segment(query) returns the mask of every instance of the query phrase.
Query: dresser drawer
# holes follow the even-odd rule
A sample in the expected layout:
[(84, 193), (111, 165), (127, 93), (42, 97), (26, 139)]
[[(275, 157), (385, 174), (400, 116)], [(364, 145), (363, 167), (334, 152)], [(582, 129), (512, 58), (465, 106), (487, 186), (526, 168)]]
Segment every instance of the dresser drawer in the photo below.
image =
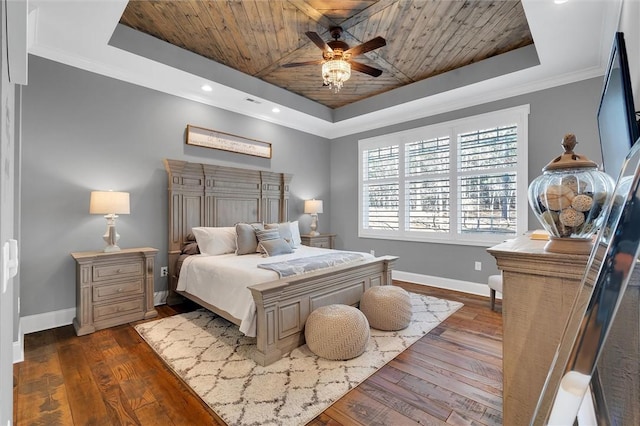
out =
[(142, 313), (144, 306), (143, 307), (144, 302), (142, 298), (139, 297), (135, 299), (122, 301), (120, 302), (93, 306), (93, 321), (98, 322), (107, 320), (118, 317), (129, 315), (129, 314)]
[(144, 275), (143, 274), (143, 263), (138, 261), (139, 262), (133, 262), (114, 264), (94, 265), (92, 269), (93, 281), (96, 282), (118, 278), (124, 278)]
[(93, 302), (99, 302), (121, 297), (124, 297), (143, 294), (144, 290), (144, 280), (140, 278), (141, 279), (125, 281), (114, 283), (107, 283), (93, 286), (93, 296), (92, 298)]

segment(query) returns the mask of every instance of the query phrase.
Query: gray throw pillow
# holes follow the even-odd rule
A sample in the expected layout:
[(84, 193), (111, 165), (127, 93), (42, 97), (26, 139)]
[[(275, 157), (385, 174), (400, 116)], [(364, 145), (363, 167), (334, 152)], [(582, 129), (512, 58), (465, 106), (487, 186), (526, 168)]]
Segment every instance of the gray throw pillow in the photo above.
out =
[(269, 240), (279, 239), (280, 235), (277, 229), (266, 229), (262, 230), (256, 230), (256, 235), (258, 242)]
[(278, 229), (281, 238), (288, 242), (293, 249), (295, 246), (291, 230), (291, 226), (290, 222), (286, 222), (282, 223), (265, 224), (265, 229)]
[(236, 252), (237, 255), (252, 254), (257, 252), (258, 250), (257, 246), (258, 242), (256, 235), (256, 229), (263, 229), (263, 225), (259, 223), (250, 224), (246, 223), (238, 223), (236, 226), (236, 243), (237, 247)]
[(278, 237), (277, 239), (264, 240), (259, 243), (259, 247), (263, 256), (268, 257), (285, 254), (293, 253), (293, 250), (287, 241)]

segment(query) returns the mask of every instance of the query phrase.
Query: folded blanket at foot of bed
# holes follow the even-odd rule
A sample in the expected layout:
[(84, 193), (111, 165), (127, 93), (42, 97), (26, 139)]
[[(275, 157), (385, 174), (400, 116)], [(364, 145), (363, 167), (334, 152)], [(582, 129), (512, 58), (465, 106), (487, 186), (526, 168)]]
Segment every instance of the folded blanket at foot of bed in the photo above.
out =
[(362, 254), (345, 252), (331, 253), (303, 258), (288, 260), (290, 261), (277, 262), (258, 264), (257, 266), (264, 269), (272, 270), (279, 274), (280, 278), (311, 272), (317, 270), (364, 259), (365, 258)]

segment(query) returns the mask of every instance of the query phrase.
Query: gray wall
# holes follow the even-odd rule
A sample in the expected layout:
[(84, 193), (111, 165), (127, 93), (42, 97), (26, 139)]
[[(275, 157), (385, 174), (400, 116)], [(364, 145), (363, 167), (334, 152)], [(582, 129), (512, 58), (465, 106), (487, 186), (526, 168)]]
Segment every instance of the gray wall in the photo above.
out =
[[(494, 258), (482, 247), (358, 238), (357, 209), (357, 148), (358, 140), (366, 138), (521, 105), (530, 103), (529, 128), (529, 182), (541, 174), (541, 170), (551, 159), (562, 153), (561, 140), (565, 133), (575, 133), (579, 144), (575, 151), (599, 163), (601, 159), (596, 121), (596, 113), (602, 87), (602, 78), (595, 78), (589, 80), (434, 116), (332, 140), (331, 157), (331, 214), (332, 232), (338, 233), (337, 246), (362, 251), (376, 250), (376, 255), (390, 254), (399, 256), (398, 270), (414, 273), (480, 283), (484, 283), (489, 275), (498, 273)], [(529, 208), (529, 229), (542, 228)], [(474, 261), (482, 261), (483, 271), (474, 271)]]
[[(598, 78), (329, 141), (325, 139), (108, 78), (32, 56), (30, 60), (30, 84), (23, 89), (22, 184), (22, 262), (21, 275), (22, 317), (75, 307), (75, 285), (74, 264), (69, 252), (100, 249), (103, 245), (101, 237), (106, 225), (103, 217), (88, 215), (89, 192), (100, 188), (131, 192), (131, 214), (121, 216), (118, 221), (121, 247), (152, 246), (160, 250), (156, 266), (167, 265), (166, 175), (162, 158), (173, 158), (206, 163), (271, 170), (293, 174), (290, 219), (301, 219), (303, 233), (308, 230), (309, 216), (302, 214), (303, 200), (314, 197), (325, 200), (325, 213), (320, 216), (320, 230), (337, 233), (337, 247), (367, 251), (374, 248), (377, 254), (400, 255), (398, 270), (475, 282), (485, 282), (488, 275), (497, 272), (494, 259), (481, 247), (366, 239), (357, 238), (357, 143), (359, 139), (528, 103), (531, 107), (529, 122), (529, 181), (539, 175), (542, 167), (561, 151), (560, 140), (566, 132), (575, 132), (580, 143), (577, 151), (599, 162), (600, 157), (595, 116), (602, 80)], [(184, 145), (184, 133), (187, 123), (271, 142), (274, 155), (272, 160)], [(167, 290), (167, 280), (156, 275), (156, 291)], [(474, 261), (483, 261), (483, 271), (473, 271)], [(529, 228), (539, 228), (536, 219), (530, 214)]]
[[(105, 218), (88, 213), (90, 191), (111, 189), (130, 192), (132, 214), (120, 216), (117, 223), (121, 247), (151, 246), (160, 249), (156, 264), (155, 291), (167, 290), (167, 278), (159, 278), (159, 266), (167, 265), (167, 179), (162, 160), (167, 158), (293, 173), (289, 214), (291, 220), (301, 218), (303, 232), (308, 232), (309, 216), (303, 214), (303, 200), (312, 197), (328, 200), (330, 181), (329, 173), (330, 143), (326, 139), (87, 72), (37, 57), (29, 56), (29, 85), (23, 89), (22, 186), (22, 211), (21, 317), (75, 307), (75, 265), (69, 253), (76, 251), (99, 250), (104, 246), (101, 236), (106, 228)], [(184, 134), (187, 123), (273, 143), (273, 159), (268, 159), (185, 145)], [(321, 216), (321, 230), (330, 230), (329, 213)]]

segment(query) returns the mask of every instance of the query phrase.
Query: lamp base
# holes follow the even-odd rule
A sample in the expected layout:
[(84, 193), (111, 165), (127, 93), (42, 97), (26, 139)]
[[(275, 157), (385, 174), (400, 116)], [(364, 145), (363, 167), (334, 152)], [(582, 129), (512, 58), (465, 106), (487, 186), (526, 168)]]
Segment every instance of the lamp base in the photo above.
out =
[(310, 231), (309, 236), (319, 236), (320, 234), (317, 230), (319, 222), (318, 219), (318, 215), (314, 213), (312, 215), (311, 213), (312, 219), (312, 221), (310, 225)]
[(116, 252), (121, 251), (121, 248), (119, 246), (115, 245), (109, 245), (104, 248), (103, 252)]
[(116, 252), (122, 249), (117, 245), (120, 235), (116, 232), (115, 221), (116, 215), (106, 215), (105, 217), (107, 220), (107, 229), (103, 237), (103, 238), (107, 245), (103, 251), (106, 252)]

